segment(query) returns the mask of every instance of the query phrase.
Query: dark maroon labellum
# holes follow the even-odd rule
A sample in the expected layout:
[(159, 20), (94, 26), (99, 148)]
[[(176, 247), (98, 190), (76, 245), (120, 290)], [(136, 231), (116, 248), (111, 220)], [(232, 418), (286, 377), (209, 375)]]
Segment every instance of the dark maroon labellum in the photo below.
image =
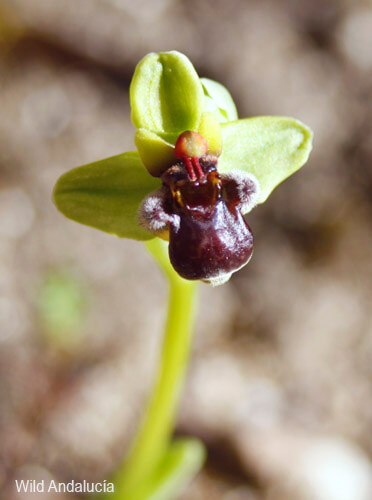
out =
[(166, 174), (165, 179), (172, 193), (173, 212), (179, 216), (179, 221), (175, 224), (170, 224), (170, 233), (169, 254), (172, 265), (181, 276), (187, 279), (195, 279), (207, 280), (231, 273), (246, 264), (251, 256), (253, 248), (253, 236), (248, 226), (233, 200), (227, 199), (223, 189), (223, 183), (213, 163), (201, 161), (202, 171), (209, 170), (202, 180), (191, 182), (186, 178), (176, 180), (174, 175)]
[(202, 280), (217, 284), (227, 281), (232, 273), (246, 264), (252, 255), (253, 247), (253, 235), (241, 212), (246, 212), (256, 203), (258, 188), (257, 182), (253, 176), (240, 171), (232, 172), (226, 175), (220, 175), (217, 170), (217, 157), (212, 156), (192, 157), (185, 156), (162, 174), (163, 187), (157, 192), (147, 197), (141, 206), (140, 219), (147, 229), (157, 233), (169, 227), (169, 255), (171, 263), (180, 276), (190, 280)]

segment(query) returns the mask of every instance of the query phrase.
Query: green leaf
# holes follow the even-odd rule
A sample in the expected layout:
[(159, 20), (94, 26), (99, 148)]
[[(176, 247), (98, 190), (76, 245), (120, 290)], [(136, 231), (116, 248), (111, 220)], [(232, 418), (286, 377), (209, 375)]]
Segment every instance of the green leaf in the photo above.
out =
[(143, 480), (141, 484), (130, 490), (123, 488), (116, 482), (114, 500), (174, 500), (182, 493), (190, 482), (199, 471), (204, 463), (206, 453), (204, 445), (199, 440), (193, 439), (178, 439), (171, 443), (158, 467), (154, 471), (148, 478)]
[(73, 169), (61, 176), (54, 189), (54, 201), (58, 209), (67, 217), (75, 221), (121, 237), (143, 240), (152, 239), (153, 235), (141, 227), (138, 221), (137, 213), (141, 202), (146, 195), (160, 187), (160, 181), (150, 176), (142, 164), (137, 152), (129, 152)]
[(288, 117), (265, 116), (239, 120), (221, 125), (223, 141), (223, 151), (219, 161), (219, 168), (221, 172), (233, 169), (240, 169), (255, 175), (260, 184), (261, 190), (259, 203), (263, 203), (277, 185), (299, 169), (307, 160), (312, 148), (312, 131), (299, 121)]
[(186, 130), (195, 130), (199, 122), (203, 106), (203, 89), (198, 76), (193, 66), (187, 57), (176, 51), (159, 53), (150, 53), (141, 60), (137, 66), (130, 87), (130, 99), (132, 110), (132, 120), (136, 128), (146, 128), (155, 132), (180, 133)]
[(201, 78), (202, 83), (205, 96), (205, 111), (216, 112), (218, 109), (221, 122), (233, 121), (238, 119), (237, 109), (230, 93), (222, 84), (213, 80), (206, 78)]
[(181, 494), (201, 468), (204, 462), (206, 453), (204, 445), (199, 440), (193, 439), (180, 439), (173, 442), (170, 446), (159, 468), (149, 482), (149, 495), (143, 498), (147, 500), (172, 500), (176, 498)]

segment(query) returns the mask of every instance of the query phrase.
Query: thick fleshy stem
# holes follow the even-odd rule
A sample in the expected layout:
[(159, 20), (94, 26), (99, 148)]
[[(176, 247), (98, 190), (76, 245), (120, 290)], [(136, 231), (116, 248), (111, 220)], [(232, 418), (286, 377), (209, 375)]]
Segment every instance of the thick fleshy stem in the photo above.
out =
[(147, 247), (169, 279), (170, 289), (168, 315), (166, 324), (158, 379), (143, 421), (127, 458), (118, 471), (114, 480), (115, 486), (115, 493), (109, 498), (119, 500), (144, 500), (148, 498), (148, 489), (147, 484), (151, 483), (169, 448), (171, 435), (173, 431), (177, 408), (186, 370), (194, 321), (194, 308), (196, 283), (182, 279), (171, 267), (166, 249), (166, 243), (156, 238), (147, 243)]

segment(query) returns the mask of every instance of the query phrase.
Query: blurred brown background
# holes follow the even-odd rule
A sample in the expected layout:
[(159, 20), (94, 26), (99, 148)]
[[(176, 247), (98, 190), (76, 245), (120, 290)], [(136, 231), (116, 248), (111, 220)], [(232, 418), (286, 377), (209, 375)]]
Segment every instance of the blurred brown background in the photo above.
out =
[(274, 114), (294, 116), (312, 127), (315, 133), (314, 150), (308, 165), (274, 192), (269, 201), (247, 217), (255, 235), (255, 254), (250, 264), (223, 286), (215, 289), (203, 285), (192, 360), (176, 431), (200, 436), (210, 451), (207, 465), (185, 494), (182, 500), (372, 500), (372, 322), (371, 313), (372, 171), (372, 3), (368, 1), (333, 1), (155, 0), (0, 0), (0, 487), (4, 500), (24, 498), (12, 489), (14, 477), (102, 480), (108, 478), (123, 456), (153, 380), (165, 312), (166, 282), (140, 243), (115, 238), (64, 219), (51, 203), (51, 191), (58, 176), (73, 167), (134, 148), (127, 89), (136, 63), (146, 52), (177, 49), (189, 56), (200, 75), (219, 80), (231, 90), (241, 116)]

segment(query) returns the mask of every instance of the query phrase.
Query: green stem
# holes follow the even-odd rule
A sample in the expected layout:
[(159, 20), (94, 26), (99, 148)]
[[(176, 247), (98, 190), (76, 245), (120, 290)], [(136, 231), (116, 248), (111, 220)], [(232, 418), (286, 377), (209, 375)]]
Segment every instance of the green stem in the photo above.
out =
[(173, 429), (182, 386), (185, 375), (189, 353), (194, 320), (194, 304), (196, 283), (184, 280), (178, 276), (170, 265), (165, 243), (157, 238), (147, 243), (148, 248), (168, 277), (170, 286), (169, 295), (169, 305), (161, 356), (160, 369), (154, 391), (147, 409), (143, 423), (125, 462), (116, 475), (114, 498), (129, 500), (137, 500), (138, 486), (148, 479), (162, 460), (169, 445)]

